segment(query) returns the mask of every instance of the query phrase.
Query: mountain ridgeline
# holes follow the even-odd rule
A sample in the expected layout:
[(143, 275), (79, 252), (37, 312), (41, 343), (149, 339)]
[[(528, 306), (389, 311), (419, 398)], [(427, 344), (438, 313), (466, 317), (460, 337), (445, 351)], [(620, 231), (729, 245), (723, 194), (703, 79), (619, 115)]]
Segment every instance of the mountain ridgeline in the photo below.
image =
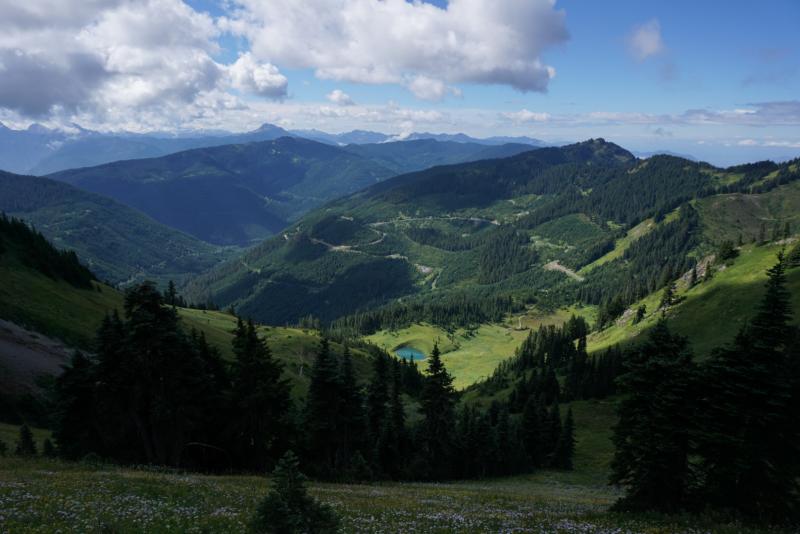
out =
[(738, 192), (756, 197), (800, 177), (797, 161), (778, 165), (770, 162), (724, 169), (671, 156), (656, 156), (642, 161), (617, 145), (599, 139), (562, 147), (533, 150), (507, 158), (437, 167), (392, 178), (310, 212), (283, 233), (189, 283), (187, 294), (199, 301), (210, 299), (267, 322), (282, 324), (311, 314), (346, 330), (361, 333), (415, 321), (465, 325), (496, 320), (509, 312), (536, 303), (550, 308), (577, 302), (601, 306), (617, 298), (625, 304), (652, 292), (693, 267), (700, 253), (712, 251), (723, 238), (708, 220), (705, 199)]
[(230, 256), (230, 252), (208, 244), (159, 223), (144, 214), (108, 198), (86, 192), (61, 182), (37, 177), (16, 175), (0, 171), (0, 211), (23, 220), (32, 225), (56, 246), (75, 252), (99, 278), (117, 284), (126, 282), (131, 283), (146, 277), (161, 282), (171, 279), (180, 280), (191, 274), (198, 274)]
[(51, 176), (56, 179), (117, 200), (142, 211), (159, 221), (208, 242), (223, 245), (244, 245), (273, 234), (284, 228), (288, 221), (323, 202), (354, 191), (391, 176), (392, 172), (368, 160), (337, 148), (307, 140), (285, 137), (273, 141), (197, 149), (158, 158), (117, 162), (96, 167), (65, 171)]

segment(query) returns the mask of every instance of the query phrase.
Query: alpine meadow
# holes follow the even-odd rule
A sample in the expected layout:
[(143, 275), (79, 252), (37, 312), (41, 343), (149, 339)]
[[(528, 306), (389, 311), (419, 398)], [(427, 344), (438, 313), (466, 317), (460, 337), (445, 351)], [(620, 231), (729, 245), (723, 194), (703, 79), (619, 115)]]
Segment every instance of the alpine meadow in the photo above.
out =
[(788, 534), (800, 530), (800, 35), (800, 5), (794, 0), (753, 3), (532, 0), (0, 0), (0, 533), (375, 533)]

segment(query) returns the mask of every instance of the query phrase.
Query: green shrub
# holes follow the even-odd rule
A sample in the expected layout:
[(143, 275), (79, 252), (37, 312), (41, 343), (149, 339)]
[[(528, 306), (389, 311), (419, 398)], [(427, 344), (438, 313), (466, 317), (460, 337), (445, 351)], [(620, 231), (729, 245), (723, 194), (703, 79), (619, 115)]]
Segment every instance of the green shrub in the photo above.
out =
[(334, 533), (339, 530), (339, 518), (331, 508), (308, 495), (306, 487), (306, 477), (300, 472), (298, 458), (289, 450), (278, 463), (273, 473), (272, 489), (258, 507), (251, 523), (251, 531), (257, 533), (294, 534)]

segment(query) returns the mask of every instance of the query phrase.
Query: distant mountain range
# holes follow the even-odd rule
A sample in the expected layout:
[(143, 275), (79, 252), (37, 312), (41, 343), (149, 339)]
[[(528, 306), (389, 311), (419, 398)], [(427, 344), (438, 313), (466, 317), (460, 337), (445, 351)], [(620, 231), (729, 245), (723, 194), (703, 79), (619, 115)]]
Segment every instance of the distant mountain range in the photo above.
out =
[(332, 134), (317, 130), (291, 130), (292, 134), (297, 136), (315, 140), (326, 143), (339, 145), (383, 143), (397, 141), (431, 140), (462, 143), (469, 143), (493, 146), (507, 144), (522, 144), (540, 148), (549, 144), (544, 141), (524, 136), (513, 137), (495, 136), (487, 138), (475, 138), (462, 133), (454, 134), (437, 134), (425, 132), (419, 133), (415, 132), (407, 135), (394, 135), (371, 131), (358, 130), (337, 134)]
[(196, 132), (183, 135), (174, 135), (163, 133), (142, 134), (124, 133), (104, 133), (88, 130), (76, 125), (66, 130), (50, 129), (36, 123), (24, 130), (13, 130), (0, 123), (0, 170), (23, 174), (44, 175), (68, 169), (92, 166), (122, 160), (158, 157), (190, 149), (272, 140), (287, 136), (300, 137), (338, 146), (412, 140), (429, 139), (486, 145), (500, 145), (508, 143), (524, 144), (538, 147), (544, 145), (543, 141), (526, 137), (494, 137), (486, 139), (479, 139), (460, 134), (443, 134), (415, 133), (401, 138), (387, 134), (357, 130), (345, 133), (331, 134), (316, 130), (302, 130), (288, 131), (278, 126), (266, 124), (252, 131), (243, 133), (214, 132)]

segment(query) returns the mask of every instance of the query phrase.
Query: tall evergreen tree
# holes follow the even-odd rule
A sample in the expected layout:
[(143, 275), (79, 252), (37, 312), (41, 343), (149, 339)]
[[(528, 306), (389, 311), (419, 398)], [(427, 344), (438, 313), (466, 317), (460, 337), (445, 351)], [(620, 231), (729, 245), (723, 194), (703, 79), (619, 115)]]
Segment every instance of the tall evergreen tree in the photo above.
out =
[(54, 431), (54, 437), (61, 455), (68, 459), (76, 460), (89, 452), (100, 452), (101, 438), (98, 431), (95, 404), (96, 371), (92, 361), (77, 350), (72, 356), (69, 365), (65, 367), (63, 373), (57, 377), (55, 387), (58, 400), (56, 407), (56, 423)]
[(451, 467), (455, 418), (455, 391), (452, 384), (452, 378), (444, 366), (437, 343), (433, 349), (428, 360), (428, 372), (422, 394), (422, 411), (424, 418), (422, 425), (424, 445), (424, 452), (429, 468), (429, 473), (433, 478), (440, 479), (446, 478), (451, 475)]
[(791, 326), (791, 310), (786, 281), (784, 256), (780, 253), (776, 264), (769, 269), (765, 294), (750, 325), (742, 329), (733, 345), (717, 351), (705, 367), (701, 422), (698, 426), (698, 450), (703, 459), (704, 489), (706, 498), (715, 506), (733, 508), (741, 513), (767, 521), (783, 520), (787, 517), (800, 517), (800, 487), (797, 482), (800, 475), (800, 374), (798, 367), (798, 337), (796, 329)]
[(33, 437), (33, 434), (30, 428), (27, 424), (24, 423), (20, 426), (19, 431), (18, 438), (15, 449), (15, 453), (17, 456), (28, 457), (36, 456), (38, 452), (36, 444)]
[(371, 382), (368, 389), (367, 408), (368, 422), (368, 429), (373, 443), (376, 443), (379, 438), (383, 428), (389, 397), (389, 359), (382, 354), (373, 357), (373, 374)]
[(611, 482), (628, 488), (626, 496), (617, 503), (617, 508), (624, 509), (674, 511), (684, 506), (690, 485), (689, 439), (693, 408), (692, 393), (695, 372), (691, 354), (685, 338), (672, 334), (662, 319), (652, 330), (646, 342), (636, 351), (630, 354), (627, 363), (627, 372), (619, 378), (620, 390), (625, 396), (618, 409), (619, 420), (614, 429), (613, 441), (616, 448), (612, 464)]
[(350, 349), (345, 345), (339, 372), (339, 379), (341, 387), (341, 404), (339, 412), (340, 426), (337, 437), (339, 444), (336, 461), (337, 468), (344, 471), (350, 468), (355, 454), (361, 450), (365, 444), (364, 433), (366, 429), (366, 423), (364, 411), (364, 402), (361, 390), (356, 381)]
[(573, 470), (573, 460), (575, 449), (574, 422), (571, 406), (568, 411), (554, 451), (552, 466), (558, 469)]
[(313, 461), (313, 466), (321, 476), (330, 476), (334, 470), (338, 445), (335, 438), (339, 431), (339, 412), (341, 408), (342, 398), (337, 360), (331, 352), (328, 338), (322, 338), (312, 370), (306, 409), (306, 424), (305, 428), (308, 437), (310, 454)]
[(395, 360), (392, 364), (392, 377), (391, 392), (388, 410), (380, 440), (379, 449), (381, 469), (392, 478), (400, 478), (406, 458), (408, 441), (405, 424), (405, 412), (401, 395), (400, 361)]
[(539, 404), (536, 400), (535, 396), (531, 395), (526, 402), (524, 408), (522, 416), (522, 433), (524, 446), (530, 461), (530, 465), (534, 467), (539, 467), (544, 466), (546, 454), (546, 448), (544, 441), (546, 433), (543, 428), (543, 422), (540, 417), (541, 411)]
[(238, 463), (249, 468), (264, 469), (277, 458), (286, 447), (289, 427), (288, 416), (291, 404), (289, 381), (282, 377), (283, 365), (274, 359), (267, 344), (259, 338), (253, 321), (244, 322), (239, 318), (232, 342), (234, 357), (231, 375), (231, 392), (232, 408), (230, 420), (231, 433)]

